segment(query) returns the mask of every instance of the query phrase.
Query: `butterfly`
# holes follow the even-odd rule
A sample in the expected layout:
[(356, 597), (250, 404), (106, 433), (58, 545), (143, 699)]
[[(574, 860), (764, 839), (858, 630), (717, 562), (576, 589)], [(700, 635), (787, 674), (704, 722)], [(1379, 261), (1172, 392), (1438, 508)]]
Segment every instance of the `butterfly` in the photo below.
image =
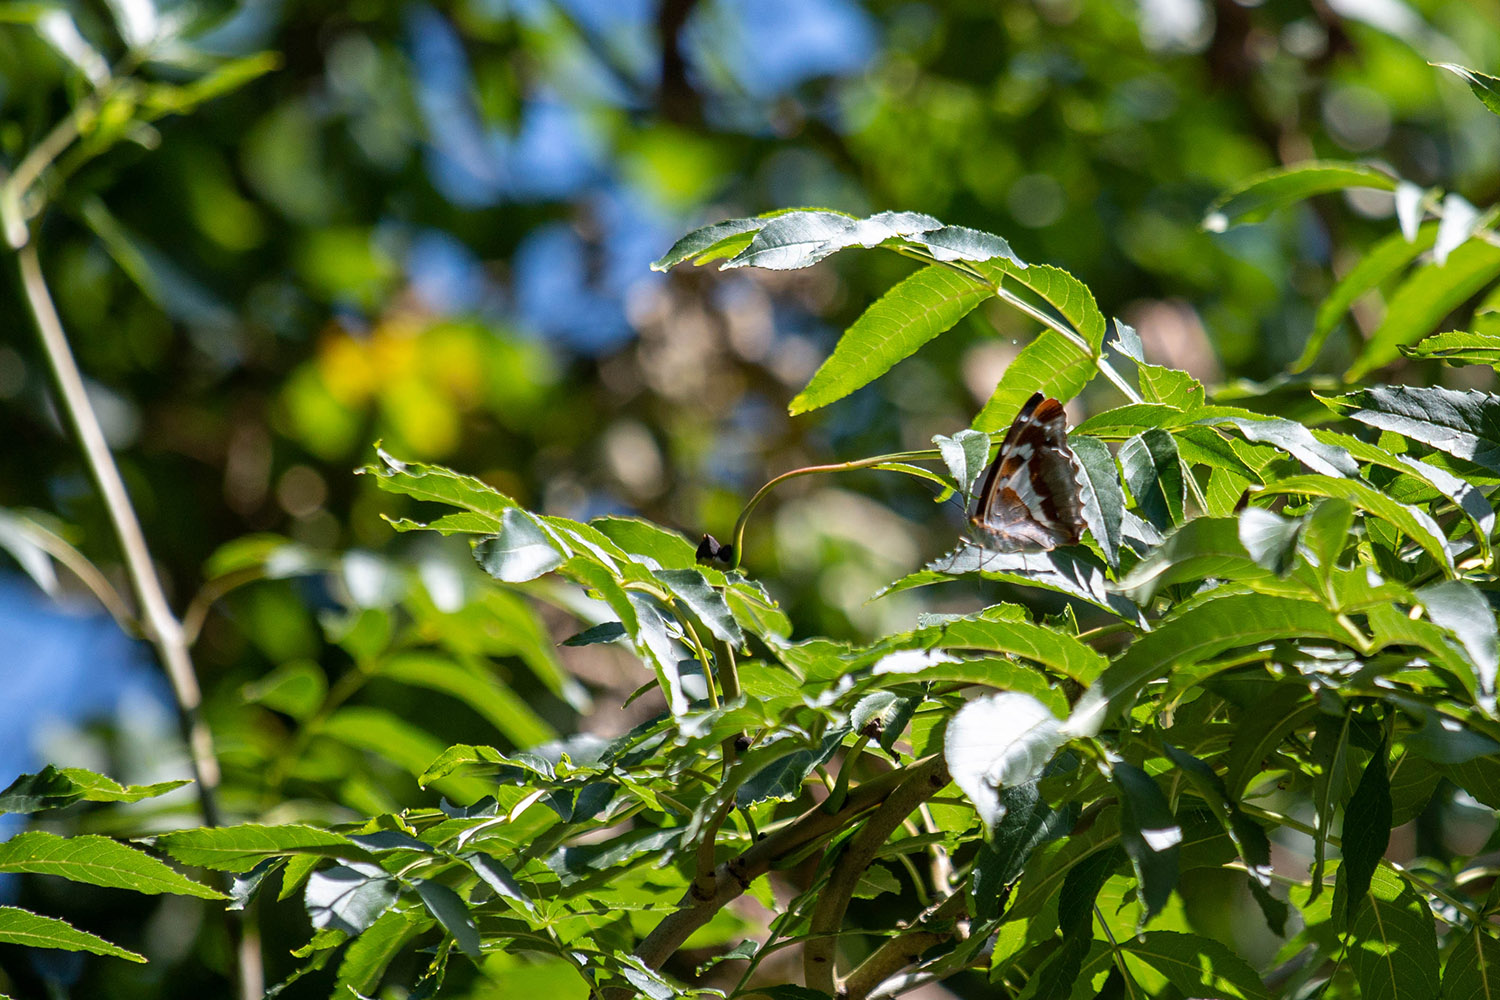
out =
[(970, 521), (987, 540), (987, 547), (1002, 552), (1047, 549), (1078, 543), (1084, 526), (1076, 457), (1068, 446), (1065, 414), (1061, 402), (1037, 392), (1023, 406), (1005, 436), (982, 484)]

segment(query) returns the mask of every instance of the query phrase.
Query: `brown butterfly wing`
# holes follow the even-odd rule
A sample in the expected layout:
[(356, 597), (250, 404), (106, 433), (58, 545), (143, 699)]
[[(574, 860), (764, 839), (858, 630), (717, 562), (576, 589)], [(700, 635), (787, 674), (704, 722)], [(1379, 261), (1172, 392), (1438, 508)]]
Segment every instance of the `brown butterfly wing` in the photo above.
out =
[(1049, 550), (1057, 546), (1076, 544), (1082, 535), (1083, 523), (1075, 457), (1067, 444), (1066, 418), (1060, 401), (1036, 394), (1025, 404), (1008, 431), (987, 474), (972, 519), (1000, 551)]

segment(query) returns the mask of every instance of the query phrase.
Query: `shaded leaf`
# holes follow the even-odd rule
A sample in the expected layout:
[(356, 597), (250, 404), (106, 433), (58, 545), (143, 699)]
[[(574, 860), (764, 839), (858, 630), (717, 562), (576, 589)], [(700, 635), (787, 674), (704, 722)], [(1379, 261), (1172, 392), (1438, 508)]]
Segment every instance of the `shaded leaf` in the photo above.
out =
[(313, 872), (308, 879), (304, 896), (305, 904), (310, 920), (315, 928), (341, 931), (350, 936), (358, 935), (371, 926), (396, 900), (398, 893), (397, 881), (377, 865), (355, 862)]
[(1235, 225), (1262, 221), (1275, 209), (1320, 194), (1352, 188), (1374, 188), (1380, 190), (1395, 191), (1397, 180), (1386, 172), (1362, 164), (1330, 161), (1308, 161), (1302, 163), (1257, 174), (1221, 195), (1209, 208), (1202, 226), (1210, 232), (1222, 232)]
[(480, 939), (477, 926), (464, 901), (450, 887), (430, 879), (415, 880), (416, 891), (429, 911), (453, 937), (462, 951), (471, 958), (477, 960), (480, 956)]
[(1136, 874), (1136, 889), (1143, 910), (1140, 923), (1144, 925), (1164, 907), (1177, 883), (1179, 872), (1178, 858), (1182, 839), (1182, 831), (1164, 795), (1154, 780), (1138, 767), (1121, 761), (1112, 761), (1111, 773), (1121, 797), (1121, 842)]
[(1364, 1000), (1429, 1000), (1437, 995), (1440, 987), (1438, 953), (1433, 916), (1422, 897), (1388, 869), (1377, 868), (1372, 875), (1369, 895), (1356, 907), (1350, 907), (1354, 914), (1350, 925), (1348, 959)]
[(1387, 760), (1387, 748), (1383, 742), (1365, 767), (1360, 781), (1346, 807), (1342, 841), (1343, 862), (1341, 872), (1345, 882), (1345, 900), (1350, 914), (1354, 913), (1366, 897), (1372, 877), (1389, 843), (1393, 810)]
[(1107, 444), (1093, 437), (1074, 436), (1069, 443), (1078, 461), (1080, 492), (1084, 520), (1109, 565), (1113, 568), (1118, 566), (1125, 501), (1119, 470)]
[(1158, 529), (1164, 531), (1183, 520), (1186, 487), (1183, 469), (1174, 438), (1164, 430), (1153, 428), (1128, 440), (1121, 446), (1119, 457), (1124, 479), (1139, 510)]

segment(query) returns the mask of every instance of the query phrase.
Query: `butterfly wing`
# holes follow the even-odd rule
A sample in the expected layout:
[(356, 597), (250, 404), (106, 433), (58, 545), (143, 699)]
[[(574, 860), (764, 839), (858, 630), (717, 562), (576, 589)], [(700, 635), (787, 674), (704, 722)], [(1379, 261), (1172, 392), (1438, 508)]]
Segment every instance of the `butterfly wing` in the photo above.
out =
[(1035, 394), (1027, 401), (1007, 432), (981, 488), (972, 522), (992, 540), (994, 547), (1003, 552), (1051, 548), (1078, 543), (1083, 529), (1082, 509), (1076, 475), (1076, 459), (1067, 444), (1066, 418), (1060, 401)]

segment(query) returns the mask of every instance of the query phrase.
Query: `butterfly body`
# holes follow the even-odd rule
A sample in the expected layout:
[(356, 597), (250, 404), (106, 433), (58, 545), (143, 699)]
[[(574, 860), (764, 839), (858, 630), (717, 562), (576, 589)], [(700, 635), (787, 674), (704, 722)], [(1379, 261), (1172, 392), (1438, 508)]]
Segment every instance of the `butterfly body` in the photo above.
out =
[(1002, 552), (1049, 549), (1079, 543), (1084, 525), (1075, 456), (1067, 443), (1066, 418), (1060, 401), (1034, 393), (1014, 420), (984, 478), (971, 521), (985, 539), (986, 547)]

